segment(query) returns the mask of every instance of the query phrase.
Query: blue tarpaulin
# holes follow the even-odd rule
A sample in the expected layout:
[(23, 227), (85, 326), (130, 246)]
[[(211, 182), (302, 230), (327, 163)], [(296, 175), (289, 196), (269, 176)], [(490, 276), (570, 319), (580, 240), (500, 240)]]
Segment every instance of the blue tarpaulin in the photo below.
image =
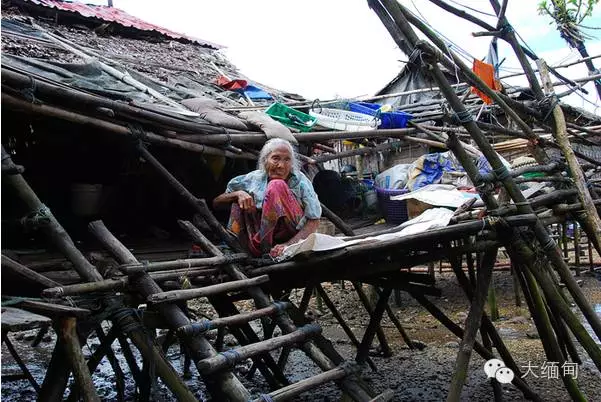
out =
[(272, 96), (261, 88), (252, 85), (248, 85), (243, 89), (237, 89), (236, 92), (243, 93), (251, 99), (257, 100), (264, 99), (272, 99)]

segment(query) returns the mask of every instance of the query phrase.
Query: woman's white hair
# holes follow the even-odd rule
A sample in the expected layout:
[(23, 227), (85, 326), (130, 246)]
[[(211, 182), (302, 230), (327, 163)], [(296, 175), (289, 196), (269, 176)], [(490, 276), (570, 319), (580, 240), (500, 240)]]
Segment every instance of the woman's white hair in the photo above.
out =
[(298, 174), (301, 170), (300, 162), (297, 156), (297, 154), (290, 142), (284, 139), (278, 138), (272, 138), (266, 142), (260, 152), (259, 157), (257, 164), (257, 169), (266, 172), (266, 163), (269, 156), (272, 152), (278, 148), (283, 147), (287, 148), (290, 153), (292, 160), (292, 166), (291, 171)]

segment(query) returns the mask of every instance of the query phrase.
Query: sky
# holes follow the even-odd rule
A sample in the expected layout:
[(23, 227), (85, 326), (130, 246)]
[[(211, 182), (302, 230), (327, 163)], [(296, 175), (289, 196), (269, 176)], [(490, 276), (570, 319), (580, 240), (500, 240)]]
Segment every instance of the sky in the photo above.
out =
[[(407, 58), (398, 48), (374, 12), (370, 10), (365, 0), (223, 0), (219, 1), (197, 0), (113, 0), (113, 5), (147, 21), (185, 34), (217, 43), (226, 47), (222, 52), (245, 75), (253, 80), (278, 89), (300, 94), (307, 98), (331, 99), (341, 97), (355, 97), (374, 94), (397, 75)], [(516, 31), (531, 49), (551, 65), (577, 60), (579, 56), (577, 50), (569, 49), (547, 17), (537, 15), (538, 0), (509, 0), (507, 16)], [(402, 4), (413, 10), (439, 32), (455, 44), (451, 48), (465, 55), (468, 65), (473, 58), (483, 58), (487, 52), (491, 37), (474, 38), (471, 33), (483, 30), (478, 26), (447, 13), (426, 0), (401, 0)], [(493, 25), (497, 24), (490, 3), (485, 0), (446, 0), (457, 7), (466, 6), (475, 10), (470, 12)], [(596, 98), (593, 83), (585, 85), (590, 94), (585, 100), (575, 94), (568, 97), (570, 103), (601, 114), (601, 102)], [(519, 65), (508, 45), (501, 41), (499, 47), (500, 59), (507, 58), (502, 66), (501, 76), (518, 71)], [(597, 38), (587, 40), (586, 44), (590, 55), (601, 55), (601, 30), (587, 30)], [(589, 75), (583, 64), (559, 71), (571, 78), (580, 78)], [(588, 26), (601, 27), (601, 5), (598, 5), (593, 15), (585, 21)], [(518, 78), (507, 81), (513, 85), (525, 85), (525, 80)], [(100, 0), (87, 0), (86, 3), (107, 4)], [(601, 68), (600, 58), (594, 63)]]

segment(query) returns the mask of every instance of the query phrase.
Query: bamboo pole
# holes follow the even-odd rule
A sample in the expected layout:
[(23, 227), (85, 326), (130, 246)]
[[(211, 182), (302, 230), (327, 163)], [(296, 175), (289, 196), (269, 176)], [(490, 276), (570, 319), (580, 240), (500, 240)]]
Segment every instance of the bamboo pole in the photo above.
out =
[(459, 347), (453, 375), (447, 397), (447, 402), (452, 402), (459, 401), (464, 383), (467, 377), (467, 367), (471, 357), (471, 352), (474, 346), (475, 338), (480, 327), (486, 299), (486, 295), (491, 282), (493, 267), (496, 260), (498, 249), (492, 249), (484, 252), (478, 272), (476, 288), (471, 303), (466, 323), (463, 337)]
[(287, 334), (252, 344), (236, 348), (235, 350), (226, 351), (200, 361), (198, 367), (200, 372), (206, 375), (213, 373), (228, 367), (232, 367), (237, 363), (242, 361), (252, 356), (274, 350), (286, 345), (290, 345), (299, 342), (304, 342), (313, 335), (321, 332), (321, 328), (317, 325), (307, 325)]
[(245, 313), (227, 317), (223, 317), (209, 320), (203, 320), (178, 329), (178, 333), (188, 336), (192, 336), (202, 334), (208, 331), (228, 326), (238, 326), (244, 324), (262, 317), (269, 316), (275, 313), (281, 314), (285, 310), (290, 307), (290, 303), (284, 302), (274, 302), (272, 306)]
[[(370, 317), (373, 317), (375, 309), (372, 302), (367, 295), (363, 289), (363, 286), (361, 282), (353, 281), (352, 284), (360, 300), (367, 312)], [(381, 326), (379, 320), (376, 324), (376, 332), (382, 353), (385, 356), (392, 356), (392, 351), (390, 347), (386, 336)], [(376, 292), (372, 285), (371, 287), (372, 292), (376, 293)], [(371, 347), (371, 340), (369, 345)]]
[[(71, 285), (61, 286), (58, 284), (51, 288), (45, 289), (42, 293), (47, 297), (59, 297), (81, 295), (98, 292), (111, 292), (125, 290), (130, 284), (130, 277), (123, 277), (114, 279), (107, 279), (93, 282), (79, 283)], [(200, 276), (208, 276), (218, 273), (218, 269), (183, 269), (164, 272), (149, 273), (149, 276), (156, 281), (163, 281), (177, 279), (181, 277), (192, 278), (196, 278)]]
[[(555, 105), (552, 110), (555, 125), (554, 136), (557, 143), (566, 159), (569, 169), (570, 175), (574, 180), (574, 184), (578, 191), (578, 195), (585, 211), (584, 217), (592, 228), (592, 239), (596, 244), (597, 249), (601, 249), (601, 220), (593, 203), (593, 200), (586, 185), (586, 180), (567, 136), (565, 118), (559, 105)], [(547, 96), (551, 96), (551, 99), (556, 99), (550, 82), (547, 66), (544, 60), (538, 59), (537, 63)]]
[(253, 402), (265, 402), (266, 400), (270, 400), (276, 402), (289, 400), (301, 394), (302, 393), (315, 388), (329, 381), (337, 381), (347, 376), (347, 370), (341, 366), (328, 371), (294, 383), (288, 386), (272, 392), (268, 395), (263, 395), (258, 398), (253, 400)]
[(263, 275), (250, 279), (236, 280), (195, 289), (183, 289), (158, 293), (153, 294), (148, 296), (147, 301), (155, 305), (165, 303), (170, 303), (182, 300), (187, 300), (195, 298), (211, 296), (226, 292), (243, 290), (269, 282), (269, 276)]
[(32, 281), (41, 285), (45, 287), (49, 287), (60, 286), (60, 284), (44, 276), (15, 261), (3, 254), (2, 253), (1, 260), (1, 264), (3, 268), (12, 272), (16, 275), (21, 277), (27, 280)]
[(62, 340), (65, 354), (73, 371), (75, 382), (78, 387), (82, 397), (85, 402), (91, 401), (98, 402), (100, 401), (93, 383), (90, 372), (87, 367), (82, 353), (80, 344), (76, 330), (76, 319), (72, 317), (66, 317), (61, 319), (58, 324), (59, 334)]
[(359, 148), (346, 151), (339, 152), (335, 154), (314, 156), (312, 158), (318, 163), (322, 163), (328, 161), (339, 159), (351, 156), (366, 155), (370, 155), (375, 154), (379, 152), (389, 151), (396, 147), (400, 147), (401, 143), (400, 141), (394, 141), (376, 145), (377, 146), (372, 147), (359, 147)]
[[(327, 307), (328, 307), (339, 324), (348, 337), (351, 342), (357, 349), (361, 346), (359, 341), (338, 310), (321, 285), (322, 284), (317, 284), (316, 287), (318, 294), (320, 294), (323, 300)], [(366, 360), (367, 363), (374, 372), (376, 372), (377, 368), (371, 358), (368, 356)]]
[(198, 199), (169, 172), (140, 142), (138, 149), (142, 156), (150, 165), (156, 169), (160, 176), (164, 178), (170, 186), (174, 188), (177, 192), (189, 205), (195, 209), (208, 224), (214, 232), (230, 246), (234, 250), (241, 253), (243, 250), (239, 243), (238, 239), (225, 229), (213, 215), (210, 211), (204, 199)]
[(370, 315), (370, 321), (365, 331), (355, 359), (358, 364), (364, 364), (368, 356), (371, 345), (375, 336), (386, 307), (389, 298), (392, 292), (392, 288), (385, 288), (380, 295), (374, 311)]
[(127, 275), (142, 272), (154, 272), (170, 269), (184, 268), (189, 269), (193, 268), (219, 266), (226, 263), (243, 261), (249, 258), (248, 254), (244, 253), (236, 253), (238, 254), (229, 255), (222, 257), (194, 258), (184, 259), (179, 259), (171, 261), (163, 261), (146, 263), (142, 263), (135, 265), (122, 265), (118, 267), (121, 272)]
[[(83, 125), (92, 127), (112, 133), (129, 137), (133, 139), (135, 138), (130, 128), (125, 126), (64, 109), (57, 107), (46, 105), (40, 105), (21, 100), (4, 92), (2, 94), (2, 104), (9, 108), (33, 114), (37, 114), (60, 119)], [(171, 138), (167, 138), (150, 132), (146, 132), (142, 135), (144, 140), (152, 143), (204, 154), (223, 156), (234, 158), (255, 159), (253, 155), (243, 153), (239, 154), (212, 147), (205, 145), (196, 144)]]

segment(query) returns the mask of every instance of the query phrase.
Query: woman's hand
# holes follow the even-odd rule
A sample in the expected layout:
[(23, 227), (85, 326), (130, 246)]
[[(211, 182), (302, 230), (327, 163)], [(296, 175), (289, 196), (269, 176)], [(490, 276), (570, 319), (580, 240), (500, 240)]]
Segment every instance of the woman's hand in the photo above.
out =
[(237, 198), (237, 202), (240, 208), (245, 211), (252, 210), (255, 208), (254, 198), (251, 195), (244, 191), (237, 191), (236, 194)]
[(283, 253), (284, 249), (288, 246), (285, 244), (277, 244), (279, 245), (275, 245), (270, 251), (270, 256), (275, 258), (276, 257), (280, 256)]

